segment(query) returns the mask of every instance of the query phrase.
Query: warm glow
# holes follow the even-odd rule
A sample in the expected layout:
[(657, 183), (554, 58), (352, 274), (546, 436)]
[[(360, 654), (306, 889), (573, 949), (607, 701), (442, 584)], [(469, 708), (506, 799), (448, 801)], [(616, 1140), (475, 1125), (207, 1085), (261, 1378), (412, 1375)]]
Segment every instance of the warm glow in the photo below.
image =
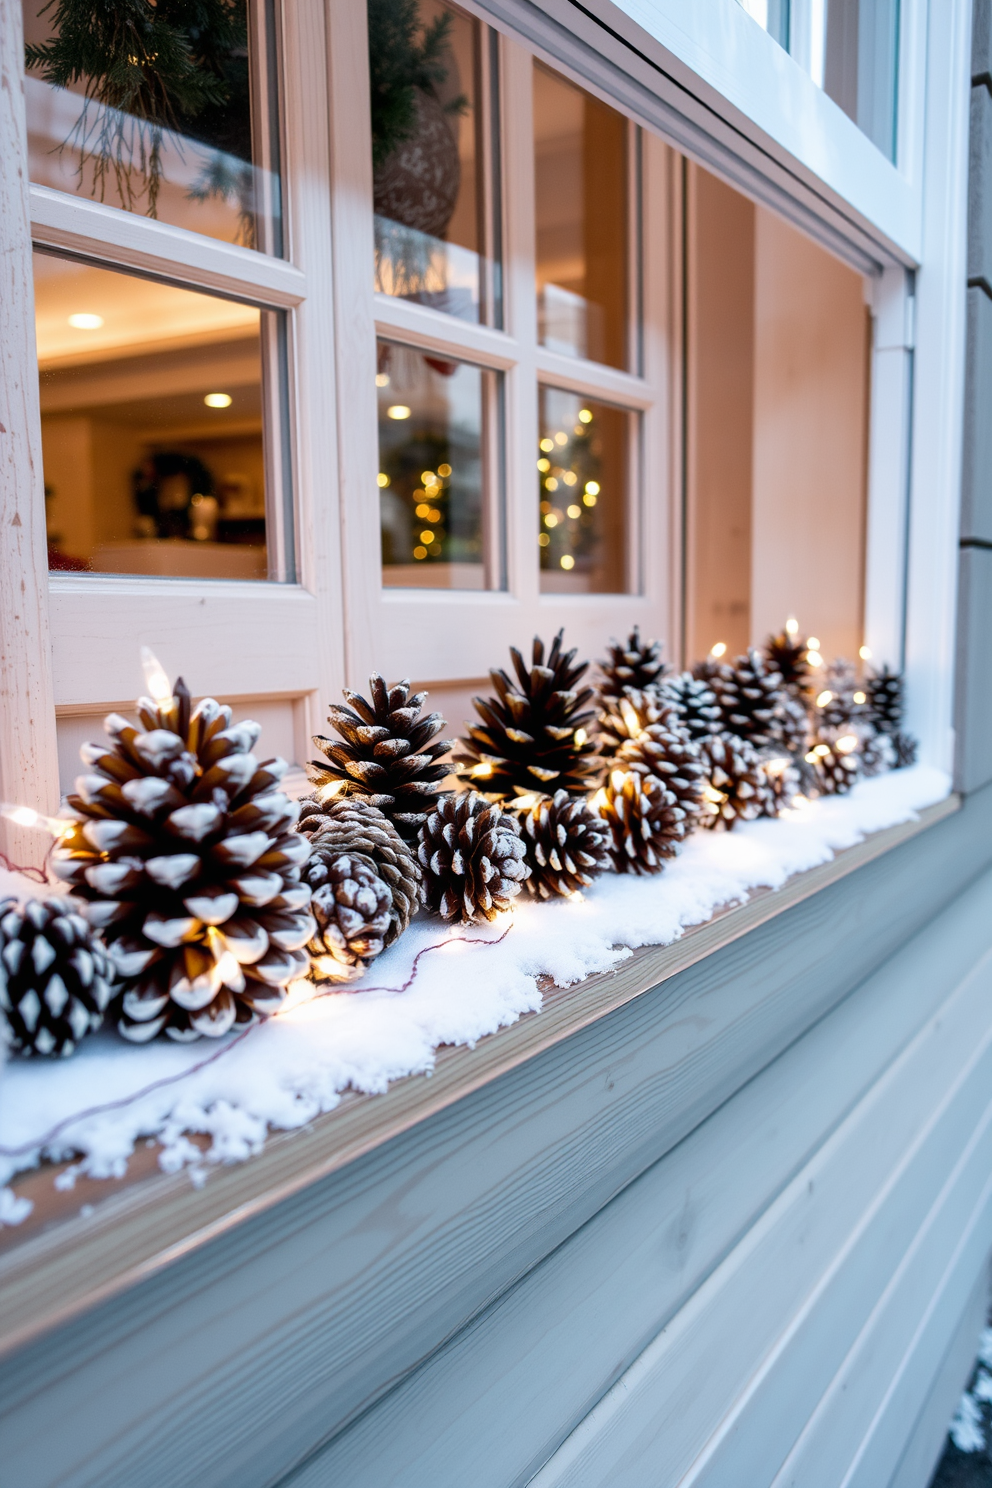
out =
[(822, 743), (815, 746), (813, 752), (814, 757), (825, 757), (830, 753), (830, 749), (828, 745)]
[(400, 404), (390, 406), (387, 410), (388, 418), (398, 421), (403, 421), (410, 417), (411, 410), (408, 406)]
[(785, 631), (790, 636), (795, 636), (798, 632), (799, 628), (798, 621), (795, 617), (789, 617), (785, 624)]
[(873, 654), (871, 648), (866, 645), (862, 645), (859, 650), (859, 655), (862, 660), (871, 660)]
[(470, 773), (472, 778), (481, 779), (492, 777), (493, 772), (493, 768), (490, 763), (484, 762), (474, 766)]
[(554, 437), (554, 443), (560, 447), (566, 445), (568, 441), (568, 437), (563, 431), (557, 431)]
[(848, 734), (839, 738), (836, 742), (835, 747), (837, 751), (844, 754), (848, 754), (854, 751), (858, 746), (858, 738), (853, 734)]
[(72, 831), (76, 822), (60, 818), (53, 818), (38, 812), (32, 808), (12, 803), (1, 802), (0, 807), (0, 816), (7, 819), (20, 826), (27, 828), (35, 828), (47, 831), (56, 838), (62, 837)]
[(421, 542), (426, 546), (428, 546), (435, 541), (435, 533), (430, 529), (423, 529), (420, 534)]
[(561, 569), (570, 570), (574, 567), (574, 558), (569, 554), (565, 554), (559, 560)]
[(344, 787), (345, 782), (340, 780), (327, 783), (319, 788), (317, 794), (320, 801), (325, 802), (339, 795)]
[(860, 706), (866, 702), (866, 694), (862, 691), (856, 691), (853, 695), (853, 699), (854, 703)]
[(539, 546), (546, 547), (550, 545), (550, 536), (546, 533), (540, 533), (538, 539)]
[(544, 516), (545, 525), (550, 528), (554, 528), (558, 523), (558, 517), (553, 511)]
[(708, 783), (704, 788), (703, 795), (706, 800), (714, 804), (722, 803), (723, 797), (720, 792)]
[(823, 659), (818, 650), (807, 650), (807, 661), (812, 668), (821, 668), (823, 664)]
[(149, 694), (154, 702), (160, 706), (171, 702), (173, 695), (172, 685), (167, 674), (150, 647), (142, 645), (140, 649), (141, 664)]
[(546, 482), (546, 487), (549, 491), (553, 491), (557, 490), (559, 482), (555, 476), (549, 476)]
[(71, 314), (68, 318), (68, 324), (75, 329), (86, 330), (93, 330), (101, 328), (104, 324), (104, 319), (100, 314), (82, 312)]
[(586, 743), (588, 736), (586, 730), (580, 727), (574, 732), (574, 742), (577, 747), (581, 747)]
[(379, 472), (377, 476), (377, 484), (380, 489), (383, 489), (389, 486), (390, 482), (389, 476), (383, 472)]
[(584, 505), (590, 508), (595, 507), (597, 500), (597, 495), (587, 492), (583, 496), (582, 500)]
[(584, 408), (579, 411), (578, 417), (581, 423), (586, 424), (590, 423), (592, 421), (593, 417), (591, 410)]
[(206, 394), (203, 401), (207, 407), (220, 409), (230, 407), (233, 400), (230, 394), (220, 392), (215, 392)]
[(434, 472), (431, 470), (426, 470), (421, 473), (421, 481), (426, 486), (434, 483), (436, 478)]
[(543, 473), (545, 473), (551, 469), (550, 462), (547, 458), (542, 456), (537, 462), (537, 469)]
[(414, 559), (419, 561), (425, 559), (427, 555), (427, 550), (425, 547), (418, 545), (413, 550), (413, 555)]
[(622, 790), (625, 782), (625, 775), (622, 770), (616, 769), (611, 772), (610, 778), (613, 789), (618, 792)]
[(833, 699), (833, 693), (829, 690), (825, 690), (818, 695), (816, 702), (816, 706), (822, 708), (827, 706)]
[(390, 379), (387, 373), (377, 373), (375, 379), (375, 383), (377, 387), (385, 387), (389, 385)]
[(790, 759), (787, 757), (777, 757), (767, 760), (764, 767), (767, 774), (773, 778), (779, 778), (786, 770), (790, 764)]
[(807, 648), (814, 651), (819, 651), (820, 647), (820, 643), (819, 639), (811, 635), (807, 640)]
[(438, 467), (438, 475), (443, 478), (448, 478), (452, 473), (452, 467), (446, 463), (441, 463)]
[(569, 486), (577, 484), (578, 476), (572, 471), (567, 471), (563, 476), (564, 483)]
[(711, 647), (710, 655), (715, 658), (720, 658), (727, 652), (727, 645), (724, 641), (719, 641)]
[(578, 519), (581, 515), (581, 507), (573, 504), (568, 506), (567, 511), (567, 515), (572, 519)]
[(547, 453), (554, 450), (554, 440), (546, 437), (540, 440), (540, 446), (541, 450)]
[(594, 481), (590, 481), (585, 484), (585, 490), (586, 494), (594, 496), (599, 495), (601, 488), (598, 482)]
[(607, 804), (608, 799), (605, 789), (601, 788), (595, 795), (590, 803), (593, 809), (600, 812)]

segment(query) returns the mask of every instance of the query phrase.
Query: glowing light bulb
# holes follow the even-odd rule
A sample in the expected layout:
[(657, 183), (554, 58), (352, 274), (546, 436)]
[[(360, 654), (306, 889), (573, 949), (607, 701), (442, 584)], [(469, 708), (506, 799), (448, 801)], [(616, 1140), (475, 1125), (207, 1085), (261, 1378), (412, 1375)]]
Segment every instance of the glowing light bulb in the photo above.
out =
[(602, 489), (597, 481), (587, 481), (584, 488), (586, 494), (594, 496), (598, 495)]
[(727, 643), (718, 640), (711, 649), (711, 656), (718, 659), (726, 653), (727, 649)]
[(575, 730), (573, 738), (576, 746), (580, 747), (586, 743), (588, 736), (587, 731), (581, 727)]
[(377, 484), (380, 489), (383, 489), (389, 486), (390, 482), (389, 476), (383, 472), (379, 472), (377, 476)]
[(836, 750), (843, 754), (849, 754), (858, 748), (858, 738), (853, 734), (848, 734), (837, 739), (835, 746)]
[(544, 516), (545, 525), (550, 528), (554, 528), (558, 523), (558, 517), (553, 511)]
[(87, 330), (93, 330), (101, 328), (104, 324), (104, 318), (98, 314), (82, 312), (71, 314), (68, 318), (68, 324), (76, 329)]
[(62, 818), (53, 818), (38, 812), (32, 808), (14, 803), (0, 802), (0, 816), (11, 821), (17, 825), (27, 828), (35, 828), (49, 832), (52, 836), (59, 838), (71, 832), (77, 824), (73, 821)]
[(546, 437), (541, 439), (539, 447), (543, 452), (548, 453), (554, 450), (554, 440), (550, 438)]
[(563, 431), (557, 431), (554, 437), (554, 443), (560, 447), (566, 445), (568, 441), (568, 437)]
[(472, 778), (483, 779), (491, 777), (493, 773), (493, 767), (489, 762), (484, 762), (474, 766), (470, 773)]
[(387, 410), (387, 416), (391, 419), (397, 421), (402, 421), (408, 419), (412, 411), (407, 405), (398, 404), (390, 406)]
[(807, 648), (814, 651), (819, 651), (820, 647), (820, 643), (819, 639), (813, 636), (807, 637)]
[(619, 791), (623, 789), (625, 778), (624, 771), (616, 769), (611, 772), (610, 778), (612, 786), (615, 791)]
[(446, 463), (441, 463), (438, 467), (438, 475), (443, 478), (448, 478), (452, 473), (452, 467)]
[(230, 407), (233, 401), (232, 396), (226, 393), (220, 392), (215, 392), (206, 394), (203, 401), (206, 406), (219, 409)]
[(871, 648), (866, 645), (864, 645), (859, 648), (859, 655), (862, 660), (871, 660), (873, 655)]
[(561, 556), (559, 562), (561, 568), (567, 571), (572, 569), (574, 566), (574, 558), (569, 553)]
[(854, 703), (860, 706), (866, 702), (866, 694), (862, 691), (857, 691), (853, 693), (853, 699)]
[(389, 385), (390, 379), (388, 374), (380, 372), (376, 374), (375, 383), (377, 387), (385, 387)]
[(598, 812), (607, 805), (608, 798), (605, 789), (601, 788), (593, 797), (591, 803), (592, 808)]
[(786, 633), (790, 636), (795, 636), (799, 631), (798, 620), (794, 617), (790, 617), (786, 620), (785, 627)]
[(344, 787), (344, 781), (339, 780), (328, 783), (320, 787), (317, 792), (318, 798), (321, 802), (325, 802), (335, 797), (341, 792)]
[(833, 693), (829, 690), (825, 690), (818, 695), (816, 702), (816, 706), (821, 708), (827, 706), (833, 699)]
[(584, 408), (579, 411), (578, 417), (580, 422), (584, 424), (588, 424), (592, 421), (593, 417), (591, 410)]
[(166, 672), (149, 646), (143, 644), (140, 649), (141, 664), (149, 694), (154, 702), (160, 706), (171, 702), (173, 695), (172, 685)]
[(809, 665), (815, 669), (823, 666), (823, 659), (818, 650), (807, 650), (806, 659)]
[(567, 510), (567, 514), (572, 520), (579, 518), (581, 515), (581, 507), (573, 504), (568, 506)]

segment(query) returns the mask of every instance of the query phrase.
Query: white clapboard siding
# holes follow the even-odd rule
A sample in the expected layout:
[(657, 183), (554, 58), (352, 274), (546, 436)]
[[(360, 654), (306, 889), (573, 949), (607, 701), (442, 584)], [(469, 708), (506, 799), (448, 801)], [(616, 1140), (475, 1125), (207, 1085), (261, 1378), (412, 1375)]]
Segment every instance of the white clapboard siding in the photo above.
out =
[[(672, 1431), (685, 1434), (681, 1457), (666, 1436), (660, 1457), (638, 1465), (631, 1482), (657, 1481), (662, 1469), (674, 1480), (713, 1431), (725, 1406), (781, 1326), (782, 1312), (801, 1304), (827, 1259), (842, 1257), (844, 1244), (945, 1089), (974, 1051), (976, 1024), (992, 1043), (992, 1007), (972, 968), (988, 945), (992, 913), (991, 875), (889, 964), (622, 1194), (445, 1350), (291, 1479), (295, 1488), (341, 1482), (363, 1488), (413, 1483), (494, 1485), (526, 1481), (555, 1444), (552, 1434), (581, 1419), (643, 1345), (696, 1292), (665, 1335), (671, 1368), (652, 1397)], [(575, 1479), (564, 1473), (561, 1482), (614, 1482), (617, 1462), (601, 1477), (585, 1449), (584, 1431)], [(862, 1264), (839, 1269), (838, 1280), (876, 1295), (883, 1284)], [(778, 1381), (781, 1413), (797, 1432), (806, 1416), (793, 1412)], [(832, 1371), (811, 1369), (814, 1404)], [(772, 1472), (749, 1474), (747, 1462), (738, 1483), (768, 1481)], [(930, 1189), (903, 1196), (926, 1210)], [(844, 1312), (855, 1327), (861, 1314), (849, 1302)], [(779, 1313), (766, 1305), (778, 1287)], [(851, 1161), (864, 1145), (869, 1161)], [(985, 1046), (986, 1079), (992, 1059)]]

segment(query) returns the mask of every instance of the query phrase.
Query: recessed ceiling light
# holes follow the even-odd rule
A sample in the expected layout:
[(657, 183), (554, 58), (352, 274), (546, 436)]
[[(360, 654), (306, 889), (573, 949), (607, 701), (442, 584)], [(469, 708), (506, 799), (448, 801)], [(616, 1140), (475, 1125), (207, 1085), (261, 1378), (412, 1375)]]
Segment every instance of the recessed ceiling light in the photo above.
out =
[(74, 313), (68, 317), (68, 324), (74, 328), (84, 330), (93, 330), (101, 328), (104, 324), (104, 318), (98, 314), (92, 313)]
[(205, 395), (204, 400), (205, 405), (212, 408), (226, 408), (232, 405), (232, 399), (231, 395), (221, 392), (214, 392)]

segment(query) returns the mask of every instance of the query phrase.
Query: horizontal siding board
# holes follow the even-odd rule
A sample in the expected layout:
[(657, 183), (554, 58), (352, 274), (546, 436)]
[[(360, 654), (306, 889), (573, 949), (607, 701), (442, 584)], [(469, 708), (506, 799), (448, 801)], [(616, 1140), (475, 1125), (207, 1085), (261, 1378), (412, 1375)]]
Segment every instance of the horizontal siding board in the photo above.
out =
[[(442, 1352), (290, 1479), (293, 1488), (348, 1482), (351, 1488), (389, 1488), (408, 1483), (501, 1485), (526, 1482), (561, 1439), (722, 1260), (851, 1106), (877, 1079), (927, 1017), (933, 1017), (985, 948), (992, 919), (992, 874), (898, 956), (620, 1196)], [(903, 1083), (904, 1119), (881, 1121), (870, 1168), (858, 1175), (862, 1188), (842, 1177), (844, 1202), (863, 1207), (904, 1146), (913, 1121), (924, 1122), (928, 1109), (911, 1083)], [(972, 1020), (939, 1069), (931, 1048), (920, 1055), (932, 1081), (950, 1078), (971, 1044)], [(759, 1330), (753, 1319), (742, 1326), (752, 1346)], [(812, 1284), (806, 1269), (796, 1275), (800, 1291)], [(830, 1225), (825, 1223), (814, 1239), (829, 1243)], [(811, 1243), (803, 1248), (803, 1267), (810, 1266)]]
[[(7, 1412), (0, 1441), (7, 1462), (16, 1461), (25, 1488), (54, 1484), (136, 1488), (189, 1477), (203, 1487), (268, 1485), (312, 1453), (550, 1253), (843, 998), (980, 872), (992, 854), (992, 792), (984, 792), (949, 819), (337, 1173), (176, 1261), (169, 1270), (12, 1356), (0, 1370)], [(35, 1424), (54, 1419), (63, 1427), (38, 1450)]]

